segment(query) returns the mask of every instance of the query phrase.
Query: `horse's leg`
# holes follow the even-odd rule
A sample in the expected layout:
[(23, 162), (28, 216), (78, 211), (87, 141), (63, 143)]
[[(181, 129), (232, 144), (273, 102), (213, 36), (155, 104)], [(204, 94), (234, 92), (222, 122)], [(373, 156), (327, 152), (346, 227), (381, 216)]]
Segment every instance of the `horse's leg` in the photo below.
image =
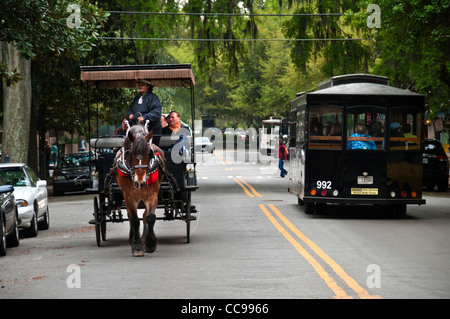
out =
[(137, 214), (137, 208), (134, 207), (134, 205), (129, 207), (127, 204), (128, 219), (129, 217), (130, 227), (129, 240), (132, 251), (133, 256), (137, 257), (145, 255), (143, 250), (139, 232), (140, 222), (139, 218)]
[(144, 214), (144, 224), (145, 232), (143, 235), (143, 239), (145, 240), (144, 245), (145, 252), (152, 253), (156, 250), (157, 246), (157, 240), (154, 231), (154, 226), (156, 221), (156, 217), (155, 210), (156, 206), (154, 205), (149, 205), (151, 206), (146, 209), (147, 215), (145, 216)]

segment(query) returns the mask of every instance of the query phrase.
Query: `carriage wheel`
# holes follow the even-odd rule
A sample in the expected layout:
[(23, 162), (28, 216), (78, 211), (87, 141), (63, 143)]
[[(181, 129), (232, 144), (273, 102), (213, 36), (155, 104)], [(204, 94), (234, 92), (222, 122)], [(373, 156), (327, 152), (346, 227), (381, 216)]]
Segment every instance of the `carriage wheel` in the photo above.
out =
[(187, 196), (184, 206), (186, 222), (187, 244), (188, 243), (190, 243), (190, 233), (191, 215), (191, 192), (186, 192)]
[[(105, 205), (100, 205), (100, 215), (101, 219), (100, 228), (102, 239), (104, 241), (106, 241), (106, 216), (105, 207), (108, 207), (109, 209), (109, 205), (107, 204), (103, 204)], [(104, 203), (104, 200), (103, 201)]]
[(97, 246), (100, 247), (101, 247), (101, 230), (100, 219), (101, 219), (100, 215), (100, 211), (97, 197), (94, 197), (94, 214), (95, 226), (96, 238)]

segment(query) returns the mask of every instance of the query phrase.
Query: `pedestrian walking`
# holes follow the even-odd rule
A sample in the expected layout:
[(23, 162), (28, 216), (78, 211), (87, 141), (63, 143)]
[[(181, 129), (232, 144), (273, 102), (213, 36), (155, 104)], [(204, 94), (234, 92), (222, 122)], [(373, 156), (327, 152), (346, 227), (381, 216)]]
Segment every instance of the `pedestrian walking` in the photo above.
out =
[(280, 177), (284, 178), (287, 173), (288, 173), (284, 168), (284, 162), (287, 158), (288, 153), (289, 153), (282, 139), (280, 139), (279, 142), (278, 155), (279, 161)]

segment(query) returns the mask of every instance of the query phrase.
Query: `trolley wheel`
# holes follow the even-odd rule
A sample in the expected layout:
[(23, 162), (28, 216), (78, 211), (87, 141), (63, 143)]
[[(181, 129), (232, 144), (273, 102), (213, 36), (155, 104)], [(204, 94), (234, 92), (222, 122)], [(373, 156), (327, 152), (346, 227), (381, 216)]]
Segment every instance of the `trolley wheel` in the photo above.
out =
[(393, 205), (392, 208), (393, 213), (394, 217), (402, 217), (406, 215), (407, 207), (407, 205), (405, 204), (402, 204), (398, 205)]
[(316, 203), (314, 202), (305, 202), (304, 205), (304, 210), (305, 214), (314, 214), (316, 209)]
[(101, 228), (100, 221), (101, 219), (99, 206), (97, 197), (94, 197), (94, 216), (95, 226), (96, 238), (97, 246), (100, 247), (101, 247)]

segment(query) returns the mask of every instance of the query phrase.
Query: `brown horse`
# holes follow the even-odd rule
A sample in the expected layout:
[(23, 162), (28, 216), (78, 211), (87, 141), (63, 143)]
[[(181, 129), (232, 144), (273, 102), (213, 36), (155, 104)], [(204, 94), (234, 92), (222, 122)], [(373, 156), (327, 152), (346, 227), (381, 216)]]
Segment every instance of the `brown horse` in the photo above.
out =
[[(157, 240), (154, 231), (154, 226), (156, 219), (156, 215), (155, 211), (157, 207), (159, 189), (164, 175), (159, 170), (160, 165), (165, 166), (164, 154), (157, 146), (152, 144), (152, 132), (147, 133), (142, 126), (137, 125), (130, 128), (124, 141), (121, 155), (115, 160), (119, 160), (118, 167), (118, 173), (116, 176), (116, 180), (122, 191), (130, 223), (129, 241), (132, 249), (133, 256), (143, 256), (145, 252), (152, 253), (156, 250)], [(137, 212), (140, 203), (144, 203), (145, 209), (142, 220), (144, 227), (142, 238), (144, 242), (144, 248), (139, 233), (140, 222)]]

